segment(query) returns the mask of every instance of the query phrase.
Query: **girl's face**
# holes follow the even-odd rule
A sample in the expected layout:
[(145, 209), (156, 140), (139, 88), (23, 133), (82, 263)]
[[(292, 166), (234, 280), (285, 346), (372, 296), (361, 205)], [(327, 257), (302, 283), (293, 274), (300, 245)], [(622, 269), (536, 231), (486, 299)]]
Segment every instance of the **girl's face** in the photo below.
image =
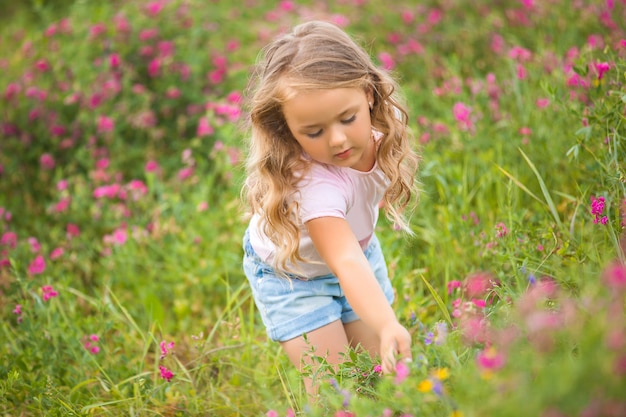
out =
[(314, 160), (321, 163), (350, 168), (364, 172), (368, 171), (373, 167), (375, 160), (375, 146), (372, 136), (369, 102), (373, 102), (371, 94), (360, 88), (338, 88), (336, 89), (324, 89), (298, 92), (295, 96), (283, 104), (283, 113), (290, 131), (303, 150)]

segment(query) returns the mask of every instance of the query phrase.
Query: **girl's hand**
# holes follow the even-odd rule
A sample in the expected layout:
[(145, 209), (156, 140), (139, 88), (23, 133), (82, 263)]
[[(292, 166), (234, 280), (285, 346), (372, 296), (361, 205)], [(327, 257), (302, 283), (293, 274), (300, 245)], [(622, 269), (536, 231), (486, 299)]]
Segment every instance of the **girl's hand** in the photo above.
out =
[(397, 322), (392, 322), (384, 327), (380, 335), (380, 350), (382, 358), (382, 369), (384, 373), (392, 373), (394, 370), (398, 359), (410, 362), (412, 360), (411, 347), (411, 337), (406, 328), (405, 328)]

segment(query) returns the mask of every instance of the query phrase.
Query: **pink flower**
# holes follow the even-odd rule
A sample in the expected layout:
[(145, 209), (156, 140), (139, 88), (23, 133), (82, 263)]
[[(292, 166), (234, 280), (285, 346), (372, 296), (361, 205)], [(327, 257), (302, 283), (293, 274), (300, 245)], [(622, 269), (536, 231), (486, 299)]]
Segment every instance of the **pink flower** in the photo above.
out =
[(55, 161), (52, 155), (48, 153), (45, 153), (41, 155), (40, 160), (40, 165), (42, 169), (48, 170), (52, 170), (55, 166)]
[(170, 350), (174, 348), (175, 343), (171, 342), (161, 341), (159, 347), (160, 345), (161, 356), (160, 354), (160, 359), (162, 359), (166, 357), (170, 352)]
[(531, 59), (532, 55), (532, 54), (528, 49), (518, 46), (514, 46), (509, 52), (509, 57), (520, 62), (525, 62)]
[(12, 313), (19, 316), (22, 315), (22, 306), (21, 304), (17, 304), (12, 312), (14, 312)]
[(336, 25), (342, 28), (344, 28), (349, 25), (350, 21), (347, 16), (346, 16), (342, 14), (332, 14), (334, 15), (330, 16), (330, 21)]
[(402, 360), (398, 360), (396, 364), (395, 369), (395, 377), (394, 382), (395, 384), (399, 384), (403, 382), (409, 375), (410, 373), (410, 369), (406, 361)]
[(114, 128), (115, 127), (115, 123), (113, 119), (109, 117), (100, 115), (98, 118), (97, 125), (98, 132), (101, 133), (111, 132)]
[(471, 115), (472, 109), (468, 106), (461, 102), (456, 102), (453, 107), (453, 114), (461, 130), (469, 130), (473, 129), (473, 122), (470, 117)]
[(452, 294), (452, 293), (455, 289), (460, 288), (462, 284), (461, 281), (457, 280), (453, 280), (449, 282), (448, 282), (447, 286), (448, 294)]
[(479, 272), (471, 274), (465, 280), (464, 288), (468, 298), (473, 299), (483, 298), (490, 290), (493, 286), (493, 277), (489, 273), (483, 272)]
[(117, 244), (118, 245), (122, 245), (126, 243), (127, 239), (127, 233), (126, 229), (122, 228), (117, 228), (113, 233), (113, 243)]
[(159, 166), (158, 162), (154, 161), (155, 160), (151, 160), (146, 163), (145, 168), (144, 168), (146, 172), (155, 172), (159, 170)]
[(62, 199), (55, 205), (54, 210), (55, 212), (60, 213), (65, 212), (68, 208), (71, 202), (71, 198), (67, 197), (69, 198), (64, 198)]
[(503, 367), (506, 361), (504, 353), (499, 352), (492, 346), (486, 348), (478, 354), (477, 359), (477, 363), (482, 370), (492, 371), (497, 370)]
[(40, 71), (42, 72), (46, 72), (50, 70), (50, 65), (47, 60), (43, 59), (39, 59), (35, 64), (35, 68)]
[(606, 224), (608, 220), (607, 216), (602, 216), (604, 209), (605, 205), (605, 201), (604, 197), (600, 197), (596, 199), (595, 197), (591, 197), (591, 214), (594, 215), (594, 223), (597, 224), (597, 223)]
[(46, 268), (46, 264), (45, 259), (42, 255), (38, 255), (30, 264), (28, 268), (28, 273), (31, 275), (36, 275), (40, 274), (44, 272)]
[(530, 136), (532, 133), (532, 129), (528, 127), (524, 126), (519, 129), (519, 133), (524, 136)]
[(99, 23), (92, 26), (91, 27), (89, 31), (90, 32), (90, 36), (93, 38), (97, 37), (102, 34), (106, 31), (106, 27), (103, 23)]
[(28, 242), (30, 246), (31, 252), (36, 253), (37, 253), (41, 250), (41, 246), (36, 237), (29, 237), (28, 240)]
[(602, 275), (604, 283), (612, 290), (622, 291), (626, 291), (626, 265), (620, 262), (615, 261), (607, 267), (605, 269)]
[(91, 334), (91, 335), (84, 337), (83, 338), (83, 347), (87, 350), (92, 354), (94, 354), (94, 355), (99, 353), (101, 349), (100, 348), (97, 344), (100, 340), (99, 336), (95, 334)]
[(146, 41), (155, 37), (158, 35), (158, 29), (152, 28), (150, 29), (144, 29), (139, 32), (139, 39), (142, 41)]
[(110, 68), (114, 69), (118, 68), (121, 64), (121, 59), (118, 53), (112, 53), (109, 57), (109, 62)]
[(211, 135), (214, 133), (214, 128), (210, 125), (208, 120), (206, 117), (202, 117), (199, 121), (197, 129), (197, 136), (202, 137), (206, 136)]
[(497, 224), (496, 223), (495, 229), (496, 227), (496, 237), (499, 238), (505, 237), (508, 233), (508, 229), (507, 229), (505, 224), (501, 222)]
[(161, 378), (165, 379), (168, 383), (174, 376), (174, 375), (172, 371), (163, 366), (159, 366), (160, 374)]
[(50, 258), (51, 260), (55, 260), (61, 257), (64, 253), (64, 249), (61, 247), (56, 247), (50, 254)]
[(47, 301), (50, 299), (58, 296), (58, 292), (54, 290), (52, 286), (48, 285), (46, 285), (41, 288), (43, 296), (43, 301)]
[(162, 1), (154, 1), (147, 4), (146, 4), (145, 8), (147, 13), (150, 17), (154, 17), (156, 16), (161, 12), (165, 5), (165, 2), (161, 0)]
[(388, 53), (386, 52), (383, 52), (379, 53), (378, 58), (380, 61), (383, 68), (387, 70), (391, 70), (395, 67), (395, 63), (392, 56)]
[(266, 417), (277, 417), (279, 416), (277, 412), (274, 410), (270, 410), (266, 413)]
[(374, 366), (373, 371), (378, 374), (382, 374), (383, 370), (382, 369), (382, 365), (378, 364)]
[(604, 74), (610, 70), (610, 64), (606, 62), (598, 62), (600, 63), (595, 63), (594, 66), (598, 74), (598, 80), (600, 80), (603, 78)]
[(75, 238), (73, 237), (78, 237), (80, 234), (80, 229), (77, 225), (70, 223), (66, 226), (66, 235), (68, 239)]
[(8, 231), (3, 234), (1, 239), (0, 240), (0, 244), (6, 246), (7, 246), (12, 249), (16, 248), (17, 242), (17, 237), (16, 233)]
[(192, 167), (184, 167), (186, 168), (182, 168), (178, 173), (178, 179), (181, 180), (185, 180), (192, 176), (194, 171), (194, 168)]

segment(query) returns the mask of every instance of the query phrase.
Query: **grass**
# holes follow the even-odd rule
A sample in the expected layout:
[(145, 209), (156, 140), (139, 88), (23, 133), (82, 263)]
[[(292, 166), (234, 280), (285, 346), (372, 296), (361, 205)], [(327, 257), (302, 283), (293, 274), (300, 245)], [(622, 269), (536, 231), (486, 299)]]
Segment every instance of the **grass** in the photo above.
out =
[[(249, 2), (247, 6), (191, 1), (31, 2), (11, 6), (11, 18), (4, 17), (0, 39), (0, 411), (5, 416), (281, 415), (342, 416), (623, 415), (626, 334), (623, 232), (626, 220), (624, 99), (626, 35), (618, 24), (626, 18), (624, 2), (584, 1), (573, 6), (567, 2), (380, 2)], [(392, 375), (380, 376), (369, 358), (351, 351), (332, 381), (324, 381), (319, 407), (308, 405), (297, 373), (278, 346), (267, 339), (241, 268), (241, 241), (246, 225), (239, 196), (246, 144), (245, 115), (240, 99), (257, 52), (278, 31), (313, 16), (340, 22), (380, 63), (380, 53), (389, 54), (411, 110), (411, 124), (422, 159), (419, 178), (422, 192), (411, 221), (415, 237), (402, 235), (383, 219), (377, 229), (398, 298), (393, 308), (414, 337), (414, 363)], [(590, 203), (600, 198), (605, 202), (596, 220)]]

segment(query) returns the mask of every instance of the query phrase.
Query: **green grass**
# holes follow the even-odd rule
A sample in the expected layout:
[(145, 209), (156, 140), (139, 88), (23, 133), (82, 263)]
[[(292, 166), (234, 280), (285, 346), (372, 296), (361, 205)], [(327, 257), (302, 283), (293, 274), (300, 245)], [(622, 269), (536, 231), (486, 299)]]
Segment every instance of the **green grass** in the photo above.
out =
[[(6, 9), (0, 34), (0, 388), (0, 414), (8, 416), (150, 416), (248, 416), (301, 414), (316, 416), (451, 415), (578, 415), (595, 405), (607, 416), (624, 412), (625, 293), (618, 266), (607, 285), (607, 264), (625, 259), (622, 249), (626, 214), (625, 158), (626, 34), (618, 24), (626, 18), (626, 5), (617, 1), (612, 11), (604, 1), (536, 3), (529, 10), (518, 1), (366, 2), (250, 2), (243, 8), (227, 2), (164, 2), (161, 12), (148, 12), (159, 2), (24, 2)], [(267, 339), (241, 267), (241, 240), (246, 227), (240, 195), (246, 142), (245, 115), (231, 119), (220, 110), (243, 110), (230, 93), (242, 93), (256, 54), (272, 35), (311, 16), (327, 19), (347, 18), (346, 30), (363, 42), (375, 60), (382, 51), (391, 54), (410, 109), (411, 124), (421, 156), (419, 202), (410, 220), (416, 236), (403, 236), (383, 219), (377, 229), (398, 298), (393, 308), (414, 337), (414, 358), (407, 379), (377, 375), (369, 357), (348, 351), (345, 365), (322, 386), (320, 406), (309, 406), (299, 376), (278, 345)], [(493, 283), (473, 301), (464, 288), (476, 274), (492, 277)], [(491, 370), (477, 358), (491, 345), (504, 359), (504, 365)], [(470, 108), (473, 127), (467, 130), (458, 125), (452, 110), (457, 102)], [(591, 201), (603, 196), (606, 224), (594, 223)], [(161, 56), (159, 71), (151, 77), (149, 65), (169, 44), (172, 55)], [(203, 117), (215, 128), (211, 135), (198, 135), (198, 122)], [(93, 196), (100, 186), (120, 186), (110, 197)], [(541, 293), (546, 278), (558, 285), (558, 293)], [(38, 254), (46, 261), (43, 272), (30, 268)], [(115, 122), (111, 132), (98, 125), (101, 115)], [(516, 46), (531, 52), (529, 58), (511, 58)], [(596, 64), (610, 62), (610, 68), (599, 81)], [(51, 285), (58, 295), (45, 301), (42, 286)], [(428, 342), (446, 322), (450, 334)], [(587, 86), (571, 85), (574, 67)], [(173, 350), (161, 358), (162, 342), (174, 342)], [(157, 28), (155, 37), (142, 41), (140, 32)], [(161, 376), (160, 365), (175, 373), (169, 382)], [(45, 153), (55, 161), (51, 169), (40, 164)], [(111, 54), (118, 54), (122, 66), (110, 68)], [(159, 170), (147, 172), (148, 161), (157, 161)], [(179, 178), (184, 168), (194, 168), (189, 178)], [(70, 199), (67, 209), (57, 209), (62, 199)], [(95, 35), (92, 28), (100, 23), (104, 32)]]

